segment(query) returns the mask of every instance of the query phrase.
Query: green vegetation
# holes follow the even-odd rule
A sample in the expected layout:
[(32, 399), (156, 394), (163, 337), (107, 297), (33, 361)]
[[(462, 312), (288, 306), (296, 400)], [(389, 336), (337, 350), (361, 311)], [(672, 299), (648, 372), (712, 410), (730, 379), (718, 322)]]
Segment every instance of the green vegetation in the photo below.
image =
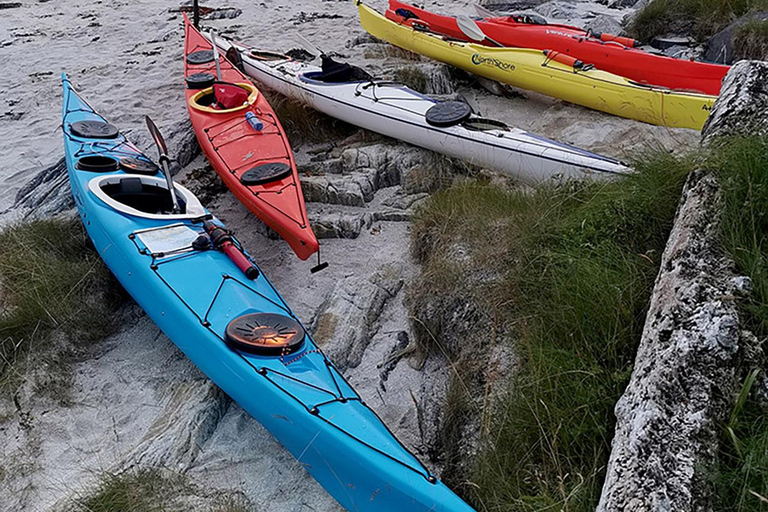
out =
[(768, 0), (653, 0), (638, 12), (627, 29), (630, 35), (643, 41), (649, 41), (655, 37), (666, 33), (691, 34), (699, 40), (704, 40), (714, 34), (739, 17), (753, 11), (768, 9)]
[(30, 371), (35, 373), (34, 383), (35, 391), (64, 403), (68, 401), (69, 364), (76, 356), (82, 343), (102, 338), (110, 332), (113, 324), (111, 316), (119, 296), (119, 290), (109, 272), (95, 252), (80, 222), (76, 219), (38, 221), (9, 228), (0, 233), (0, 388), (5, 396), (10, 396)]
[(415, 66), (404, 66), (396, 68), (394, 79), (398, 82), (416, 91), (423, 93), (427, 93), (428, 81), (428, 77), (421, 69)]
[[(707, 164), (719, 173), (723, 194), (723, 243), (736, 263), (738, 271), (752, 278), (752, 289), (748, 298), (741, 302), (744, 325), (764, 341), (768, 335), (768, 171), (768, 138), (753, 138), (727, 139), (719, 144), (716, 155)], [(746, 376), (743, 388), (725, 431), (723, 446), (720, 453), (720, 463), (714, 476), (719, 501), (718, 510), (739, 512), (768, 510), (768, 410), (751, 392), (756, 378), (764, 378), (768, 360), (763, 352), (762, 370), (754, 369)]]
[(74, 501), (68, 508), (69, 512), (178, 512), (190, 510), (204, 510), (212, 512), (244, 512), (255, 510), (243, 496), (237, 493), (220, 493), (212, 496), (202, 495), (200, 489), (189, 483), (185, 477), (179, 474), (155, 469), (141, 469), (139, 470), (104, 474), (98, 486), (90, 493)]
[[(528, 191), (510, 190), (479, 182), (458, 185), (433, 196), (413, 224), (413, 254), (423, 265), (422, 276), (409, 292), (409, 306), (414, 315), (417, 337), (427, 350), (439, 350), (451, 357), (456, 375), (449, 396), (444, 443), (456, 442), (463, 414), (481, 412), (483, 451), (478, 455), (470, 485), (459, 487), (480, 510), (507, 511), (561, 510), (595, 510), (614, 427), (613, 407), (628, 383), (652, 288), (685, 177), (693, 165), (693, 158), (675, 158), (661, 151), (643, 155), (635, 165), (640, 174), (614, 183), (574, 183)], [(495, 343), (508, 344), (519, 357), (508, 393), (496, 404), (483, 395), (483, 382), (476, 382), (486, 372), (489, 347)], [(459, 335), (461, 346), (450, 345), (452, 333), (462, 321), (470, 327)]]
[(332, 139), (348, 137), (356, 132), (357, 128), (342, 121), (325, 115), (302, 103), (278, 94), (266, 92), (265, 96), (274, 110), (277, 117), (280, 121), (291, 144), (296, 145), (303, 142), (316, 143), (327, 142)]
[(734, 53), (738, 58), (748, 59), (763, 60), (768, 59), (768, 20), (750, 20), (736, 30), (733, 37)]

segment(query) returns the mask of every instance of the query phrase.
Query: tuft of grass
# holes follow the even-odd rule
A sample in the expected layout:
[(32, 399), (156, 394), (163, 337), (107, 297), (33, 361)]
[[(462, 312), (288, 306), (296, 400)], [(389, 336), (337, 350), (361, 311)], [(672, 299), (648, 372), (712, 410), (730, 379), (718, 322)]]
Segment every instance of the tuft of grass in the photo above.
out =
[(764, 60), (768, 59), (768, 20), (750, 20), (736, 30), (733, 37), (734, 53), (735, 60), (745, 59)]
[(36, 391), (49, 395), (63, 403), (67, 401), (68, 365), (76, 355), (78, 344), (99, 339), (110, 333), (113, 327), (111, 316), (121, 297), (120, 289), (108, 270), (94, 250), (88, 237), (79, 221), (75, 220), (45, 220), (14, 226), (0, 232), (0, 387), (5, 395), (13, 394), (27, 373), (34, 371), (37, 367), (45, 367), (43, 380), (38, 379)]
[(359, 129), (349, 124), (321, 113), (314, 109), (302, 103), (273, 92), (266, 91), (265, 95), (284, 129), (292, 145), (296, 145), (304, 142), (315, 143), (327, 142), (332, 139), (340, 139), (349, 137)]
[(403, 66), (397, 68), (394, 75), (395, 81), (396, 81), (418, 92), (426, 93), (428, 88), (429, 83), (428, 78), (425, 72), (416, 66)]
[[(752, 286), (749, 296), (741, 300), (742, 321), (760, 340), (768, 338), (768, 177), (766, 170), (768, 163), (768, 137), (728, 138), (720, 142), (706, 164), (718, 174), (722, 190), (723, 203), (722, 222), (722, 241), (735, 263), (739, 272), (752, 278)], [(751, 391), (760, 371), (754, 368), (745, 378), (743, 386), (725, 430), (726, 441), (722, 443), (718, 465), (713, 475), (717, 496), (716, 510), (743, 512), (768, 510), (768, 410)], [(763, 351), (761, 364), (763, 373), (768, 367), (768, 358)]]
[[(529, 191), (504, 189), (490, 184), (466, 183), (436, 194), (414, 221), (412, 247), (414, 255), (423, 265), (424, 275), (408, 299), (415, 317), (426, 325), (433, 338), (442, 342), (464, 322), (462, 346), (444, 351), (456, 361), (454, 368), (467, 394), (479, 389), (471, 384), (484, 369), (489, 347), (496, 343), (511, 344), (519, 359), (512, 381), (500, 404), (488, 404), (474, 396), (466, 396), (474, 408), (484, 407), (482, 416), (492, 418), (480, 434), (482, 450), (477, 457), (467, 497), (480, 509), (497, 511), (594, 510), (598, 499), (614, 427), (613, 409), (629, 379), (654, 281), (686, 176), (693, 166), (693, 157), (676, 158), (662, 151), (645, 153), (635, 164), (637, 175), (612, 183), (572, 183)], [(446, 416), (467, 413), (467, 402), (452, 398), (459, 411), (446, 411)], [(468, 303), (473, 306), (474, 314), (462, 317)], [(457, 427), (452, 423), (448, 436), (455, 439)], [(468, 357), (480, 361), (479, 366), (465, 364)], [(419, 306), (431, 300), (428, 308)]]
[(636, 14), (627, 29), (629, 34), (638, 39), (645, 41), (650, 41), (655, 37), (666, 33), (689, 34), (700, 40), (704, 40), (714, 34), (739, 17), (750, 12), (768, 8), (768, 0), (652, 0)]
[(212, 494), (206, 493), (188, 481), (186, 477), (178, 473), (154, 468), (144, 468), (116, 473), (105, 473), (96, 487), (86, 494), (74, 500), (67, 508), (67, 512), (164, 512), (194, 510), (207, 510), (211, 512), (247, 512), (256, 510), (242, 494), (237, 492), (216, 492)]

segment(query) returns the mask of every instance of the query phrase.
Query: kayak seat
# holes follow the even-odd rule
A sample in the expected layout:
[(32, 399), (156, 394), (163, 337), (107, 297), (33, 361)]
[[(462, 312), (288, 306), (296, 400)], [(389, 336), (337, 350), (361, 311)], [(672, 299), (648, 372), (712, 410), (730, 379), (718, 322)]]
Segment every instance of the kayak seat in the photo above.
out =
[[(127, 177), (122, 179), (117, 183), (104, 184), (101, 188), (108, 196), (120, 203), (141, 212), (152, 214), (161, 214), (172, 211), (173, 205), (167, 189), (151, 184), (144, 183), (140, 177)], [(177, 199), (182, 213), (186, 213), (186, 203), (185, 198), (177, 193)]]
[(372, 80), (373, 77), (363, 69), (349, 64), (336, 61), (326, 55), (322, 55), (322, 73), (314, 76), (313, 79), (328, 83), (339, 83)]

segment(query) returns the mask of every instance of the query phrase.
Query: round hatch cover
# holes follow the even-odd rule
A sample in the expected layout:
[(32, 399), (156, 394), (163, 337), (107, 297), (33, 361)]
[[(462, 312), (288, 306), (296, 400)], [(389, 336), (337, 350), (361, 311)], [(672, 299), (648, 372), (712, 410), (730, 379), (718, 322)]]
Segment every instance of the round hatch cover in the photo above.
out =
[(93, 120), (86, 121), (78, 121), (70, 125), (71, 133), (76, 136), (84, 138), (100, 138), (109, 139), (117, 137), (118, 133), (118, 129), (114, 126), (106, 122)]
[(252, 313), (235, 318), (226, 327), (226, 341), (234, 348), (247, 352), (264, 355), (283, 355), (293, 353), (303, 346), (305, 339), (305, 332), (303, 328), (298, 322), (291, 318), (283, 315), (271, 313)]
[(186, 57), (186, 59), (189, 64), (198, 65), (208, 63), (214, 61), (214, 55), (212, 50), (201, 50), (188, 54)]
[(425, 114), (426, 121), (431, 125), (441, 127), (446, 127), (458, 124), (469, 118), (472, 112), (470, 107), (465, 103), (457, 101), (447, 101), (432, 106)]
[(257, 166), (247, 171), (241, 176), (240, 180), (243, 185), (250, 186), (258, 185), (282, 179), (292, 174), (292, 170), (290, 166), (284, 163), (274, 162)]
[(75, 168), (79, 170), (91, 172), (113, 172), (118, 170), (118, 161), (114, 158), (108, 156), (94, 155), (86, 156), (79, 159), (75, 164)]
[(215, 75), (208, 73), (195, 73), (186, 77), (186, 83), (189, 89), (205, 89), (213, 86), (216, 80)]
[(159, 171), (159, 167), (150, 161), (134, 157), (127, 156), (120, 159), (119, 165), (122, 170), (128, 173), (150, 175), (156, 175)]

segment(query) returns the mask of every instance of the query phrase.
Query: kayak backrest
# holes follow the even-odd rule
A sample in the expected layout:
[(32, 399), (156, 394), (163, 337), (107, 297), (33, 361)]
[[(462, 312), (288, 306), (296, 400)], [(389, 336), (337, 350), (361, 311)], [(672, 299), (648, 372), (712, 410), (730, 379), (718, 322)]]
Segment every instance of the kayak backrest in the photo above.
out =
[(134, 174), (111, 174), (97, 177), (90, 181), (88, 185), (90, 192), (110, 207), (119, 212), (133, 216), (152, 219), (173, 219), (196, 218), (206, 214), (205, 210), (193, 193), (181, 185), (175, 184), (176, 195), (181, 210), (180, 214), (172, 214), (172, 204), (166, 181), (159, 177)]
[(338, 83), (360, 81), (371, 80), (373, 77), (363, 69), (344, 62), (338, 62), (325, 55), (321, 55), (322, 65), (322, 74), (313, 78), (317, 80), (330, 83)]

